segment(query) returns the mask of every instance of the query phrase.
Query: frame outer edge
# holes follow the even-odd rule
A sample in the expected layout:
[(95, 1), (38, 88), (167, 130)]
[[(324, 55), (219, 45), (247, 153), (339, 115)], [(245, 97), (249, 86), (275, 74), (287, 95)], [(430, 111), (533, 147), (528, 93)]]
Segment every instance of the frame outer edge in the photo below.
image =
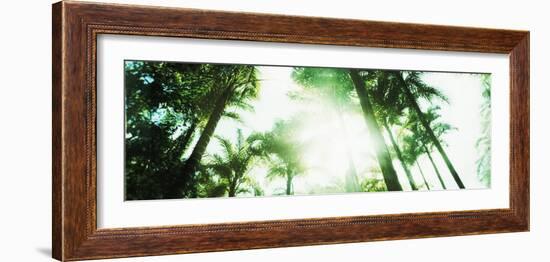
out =
[(512, 163), (510, 172), (515, 175), (511, 176), (514, 187), (510, 193), (516, 196), (510, 206), (515, 210), (519, 225), (523, 231), (530, 231), (530, 164), (529, 160), (530, 156), (530, 32), (525, 32), (524, 38), (516, 44), (510, 55), (510, 69), (513, 70), (513, 76), (510, 80), (511, 90), (510, 98), (511, 102), (511, 116), (517, 116), (511, 119), (511, 135), (510, 139), (514, 143), (510, 155)]
[[(443, 236), (525, 231), (529, 229), (529, 163), (517, 161), (512, 164), (511, 169), (514, 173), (510, 194), (514, 196), (511, 200), (511, 211), (505, 218), (503, 213), (495, 213), (496, 218), (505, 223), (504, 227), (492, 225), (491, 229), (482, 229), (479, 219), (473, 216), (467, 220), (475, 222), (469, 229), (451, 231), (433, 231), (433, 233), (419, 233), (414, 231), (409, 235), (395, 235), (388, 237), (361, 235), (343, 240), (332, 239), (318, 240), (311, 238), (297, 242), (258, 242), (251, 233), (240, 233), (238, 229), (226, 235), (223, 230), (198, 237), (188, 235), (187, 240), (168, 233), (173, 227), (158, 231), (158, 235), (166, 240), (162, 246), (147, 242), (156, 239), (157, 234), (143, 235), (136, 232), (120, 239), (130, 241), (125, 250), (113, 251), (108, 245), (117, 243), (115, 231), (100, 234), (94, 229), (86, 228), (87, 223), (93, 223), (93, 217), (88, 216), (87, 204), (94, 204), (95, 199), (83, 201), (81, 197), (91, 197), (86, 192), (90, 189), (80, 174), (83, 172), (83, 141), (84, 125), (82, 120), (89, 121), (90, 112), (82, 105), (90, 94), (85, 93), (87, 63), (83, 62), (88, 48), (83, 38), (90, 22), (103, 19), (112, 23), (121, 22), (104, 8), (112, 6), (70, 1), (62, 1), (52, 5), (52, 171), (53, 175), (52, 196), (52, 257), (59, 260), (91, 259), (218, 251), (341, 243)], [(511, 153), (512, 159), (529, 159), (529, 33), (525, 31), (522, 38), (517, 32), (507, 31), (500, 31), (505, 37), (513, 38), (514, 45), (503, 45), (507, 49), (489, 50), (489, 52), (505, 52), (510, 54), (510, 67), (513, 73), (510, 83), (514, 88), (511, 92), (511, 113), (520, 116), (512, 120), (511, 138), (515, 146)], [(184, 248), (177, 246), (185, 241), (201, 240), (208, 244), (213, 243), (211, 237), (221, 237), (223, 246), (205, 247), (194, 245)], [(434, 50), (438, 49), (462, 50), (461, 45), (451, 46), (442, 45), (438, 41), (421, 49)], [(361, 46), (379, 46), (397, 48), (407, 43), (397, 40), (381, 44), (366, 42)], [(484, 47), (474, 45), (465, 47), (466, 51), (487, 52)], [(269, 34), (258, 36), (259, 41), (270, 41)], [(305, 232), (312, 232), (321, 230), (304, 225)], [(423, 222), (410, 220), (410, 226), (422, 226)], [(300, 226), (302, 221), (289, 222), (289, 227)], [(363, 224), (355, 224), (354, 228), (368, 228)], [(179, 29), (174, 26), (170, 34), (176, 34)], [(248, 241), (240, 244), (234, 241), (248, 240), (242, 237), (249, 237)], [(314, 40), (310, 41), (326, 44), (326, 40)], [(227, 35), (223, 34), (221, 38), (226, 38), (235, 32), (231, 31)], [(248, 39), (248, 36), (238, 35), (237, 39)], [(457, 38), (469, 38), (468, 34), (462, 34)], [(293, 232), (287, 229), (276, 229), (282, 232)], [(485, 31), (495, 35), (498, 31)], [(448, 215), (450, 219), (460, 217)], [(465, 30), (465, 28), (455, 28), (454, 30)], [(431, 26), (421, 26), (430, 30)], [(282, 40), (277, 38), (275, 42), (283, 42)], [(285, 241), (285, 237), (280, 237), (280, 241)], [(340, 225), (349, 228), (346, 224)]]
[(531, 57), (530, 48), (530, 32), (527, 32), (526, 40), (526, 58), (525, 67), (527, 71), (526, 73), (526, 100), (527, 120), (525, 124), (527, 126), (526, 139), (526, 146), (528, 149), (526, 153), (525, 152), (526, 174), (525, 183), (524, 187), (526, 191), (525, 194), (526, 199), (525, 208), (525, 217), (527, 225), (526, 226), (526, 231), (531, 231), (530, 224), (531, 226), (530, 217), (531, 206), (530, 201), (530, 189), (531, 191), (530, 182), (530, 63), (530, 55)]
[(59, 260), (63, 260), (64, 256), (63, 248), (64, 244), (63, 229), (63, 200), (62, 143), (62, 112), (63, 68), (63, 47), (64, 43), (63, 24), (63, 2), (52, 3), (52, 258)]

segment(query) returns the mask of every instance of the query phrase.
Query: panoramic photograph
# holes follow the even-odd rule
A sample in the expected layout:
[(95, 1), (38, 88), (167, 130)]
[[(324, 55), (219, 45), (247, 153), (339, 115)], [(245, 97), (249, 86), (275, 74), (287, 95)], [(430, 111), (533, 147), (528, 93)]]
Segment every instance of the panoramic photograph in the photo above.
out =
[(126, 60), (124, 64), (125, 114), (125, 200), (179, 199), (231, 197), (263, 197), (403, 191), (427, 191), (485, 189), (491, 187), (491, 74), (482, 73), (440, 72), (401, 70), (197, 63)]

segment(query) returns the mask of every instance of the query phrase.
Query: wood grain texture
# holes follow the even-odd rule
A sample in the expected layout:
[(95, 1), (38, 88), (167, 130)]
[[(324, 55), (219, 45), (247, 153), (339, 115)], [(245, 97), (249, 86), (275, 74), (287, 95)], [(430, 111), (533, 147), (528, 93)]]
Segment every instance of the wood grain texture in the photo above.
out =
[(516, 212), (516, 217), (520, 218), (527, 228), (529, 227), (529, 214), (530, 210), (529, 197), (530, 188), (529, 169), (530, 123), (529, 104), (530, 66), (529, 47), (530, 38), (527, 32), (524, 38), (519, 42), (510, 53), (510, 136), (510, 203), (511, 209)]
[(52, 9), (52, 73), (52, 163), (52, 242), (52, 256), (57, 258), (62, 256), (62, 225), (63, 221), (62, 206), (63, 199), (61, 161), (61, 152), (62, 131), (61, 124), (62, 120), (61, 113), (62, 95), (61, 97), (62, 82), (61, 78), (62, 74), (62, 49), (63, 37), (61, 31), (62, 26), (61, 5), (54, 5)]
[[(89, 259), (229, 250), (399, 239), (523, 231), (529, 230), (529, 32), (519, 31), (335, 19), (210, 11), (187, 9), (72, 2), (61, 2), (53, 5), (53, 68), (52, 117), (53, 135), (52, 139), (53, 205), (53, 257), (62, 261)], [(510, 54), (510, 208), (489, 210), (305, 219), (257, 222), (173, 226), (142, 228), (97, 229), (96, 220), (96, 43), (98, 34), (117, 34), (257, 41), (433, 50), (501, 53)]]

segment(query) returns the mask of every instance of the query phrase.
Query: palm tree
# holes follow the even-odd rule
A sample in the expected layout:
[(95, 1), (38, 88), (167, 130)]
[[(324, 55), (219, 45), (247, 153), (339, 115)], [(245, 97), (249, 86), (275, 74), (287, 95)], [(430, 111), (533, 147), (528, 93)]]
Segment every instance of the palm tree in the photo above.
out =
[(401, 94), (400, 88), (391, 77), (391, 74), (387, 74), (385, 70), (372, 70), (369, 74), (376, 75), (374, 83), (369, 90), (372, 95), (373, 104), (375, 109), (375, 114), (382, 124), (389, 138), (395, 153), (407, 177), (410, 186), (412, 190), (418, 190), (416, 184), (408, 166), (404, 161), (401, 150), (393, 134), (391, 125), (401, 124), (400, 119), (403, 115), (406, 104)]
[(295, 177), (305, 173), (305, 167), (302, 163), (300, 156), (300, 152), (303, 145), (295, 139), (296, 121), (291, 120), (287, 121), (278, 120), (274, 125), (273, 129), (269, 132), (252, 134), (248, 139), (248, 143), (252, 145), (252, 150), (254, 154), (262, 157), (268, 163), (269, 169), (267, 178), (272, 179), (279, 177), (285, 179), (286, 183), (285, 195), (293, 195), (293, 181)]
[(434, 161), (429, 149), (424, 145), (426, 144), (423, 144), (421, 145), (425, 153), (427, 154), (430, 161), (435, 171), (439, 181), (443, 189), (447, 189), (446, 185), (443, 180), (439, 170), (437, 166)]
[(169, 92), (172, 96), (171, 103), (173, 103), (172, 107), (175, 108), (185, 116), (184, 121), (180, 124), (181, 134), (177, 137), (175, 145), (172, 150), (179, 154), (180, 157), (184, 155), (198, 129), (204, 126), (208, 116), (208, 112), (212, 111), (213, 105), (211, 97), (215, 97), (219, 91), (215, 88), (216, 84), (214, 78), (209, 76), (216, 73), (217, 67), (209, 64), (188, 64), (175, 63), (168, 64), (164, 70), (166, 72), (171, 72), (174, 76), (172, 81), (167, 81), (164, 85), (172, 85), (178, 89), (174, 92)]
[(363, 75), (357, 69), (350, 69), (348, 72), (357, 93), (363, 112), (363, 116), (367, 125), (371, 139), (374, 144), (375, 153), (378, 161), (388, 190), (391, 191), (402, 191), (402, 188), (399, 182), (396, 171), (395, 172), (390, 155), (382, 134), (380, 130), (380, 126), (376, 119), (372, 102), (367, 90), (365, 76), (369, 78), (369, 74)]
[[(209, 66), (201, 65), (181, 65), (182, 69), (175, 67), (180, 64), (161, 62), (125, 61), (125, 71), (126, 153), (126, 198), (131, 199), (147, 199), (166, 198), (166, 188), (171, 186), (181, 170), (183, 161), (182, 156), (188, 146), (192, 136), (191, 130), (201, 115), (195, 112), (207, 112), (210, 108), (208, 104), (199, 102), (211, 92), (210, 83), (198, 79), (202, 71), (206, 70)], [(181, 185), (189, 185), (190, 178), (185, 178), (181, 180)], [(188, 191), (186, 186), (181, 186), (181, 190), (186, 196)]]
[[(434, 145), (433, 141), (427, 133), (423, 131), (420, 123), (418, 114), (414, 113), (409, 113), (408, 122), (406, 125), (407, 129), (411, 132), (410, 136), (406, 138), (408, 144), (412, 147), (421, 148), (423, 152), (427, 155), (435, 171), (443, 189), (447, 188), (437, 167), (431, 153), (433, 149)], [(442, 116), (437, 111), (441, 109), (437, 105), (429, 108), (424, 115), (424, 119), (432, 126), (433, 133), (439, 141), (448, 131), (456, 129), (448, 124), (436, 121)]]
[(209, 161), (205, 166), (206, 168), (210, 169), (221, 178), (218, 184), (225, 185), (225, 191), (229, 197), (233, 197), (240, 193), (249, 192), (250, 188), (243, 188), (244, 185), (253, 186), (254, 184), (253, 179), (247, 176), (248, 171), (251, 169), (255, 155), (251, 149), (249, 143), (244, 138), (240, 129), (237, 129), (237, 140), (235, 145), (229, 139), (217, 136), (216, 137), (222, 148), (222, 153), (212, 155)]
[(423, 180), (425, 187), (426, 185), (427, 190), (431, 190), (431, 188), (429, 184), (426, 179), (425, 175), (422, 169), (417, 160), (415, 160), (415, 162), (417, 166)]
[(439, 94), (440, 92), (424, 83), (421, 79), (421, 72), (408, 72), (407, 77), (403, 78), (402, 72), (398, 71), (393, 73), (398, 81), (408, 102), (409, 106), (416, 114), (425, 131), (433, 144), (440, 153), (459, 188), (464, 189), (465, 187), (463, 183), (449, 158), (435, 134), (433, 130), (417, 102), (417, 96), (421, 95), (429, 90), (433, 90), (433, 93)]
[(412, 190), (418, 190), (418, 188), (411, 173), (409, 168), (406, 163), (403, 157), (402, 153), (389, 125), (387, 120), (385, 118), (383, 124), (383, 125), (389, 137), (393, 147), (395, 153), (407, 177), (407, 179)]
[(215, 90), (219, 93), (215, 98), (213, 106), (206, 123), (199, 138), (185, 164), (183, 168), (183, 174), (175, 182), (173, 186), (167, 193), (169, 197), (174, 198), (181, 197), (181, 189), (185, 180), (184, 176), (193, 176), (197, 170), (203, 156), (219, 121), (226, 111), (227, 108), (233, 105), (243, 105), (246, 101), (257, 96), (259, 89), (257, 75), (257, 71), (254, 66), (240, 65), (218, 65), (211, 74), (218, 89)]
[(296, 176), (300, 174), (295, 165), (286, 162), (280, 158), (276, 157), (273, 157), (268, 160), (268, 165), (269, 167), (268, 172), (266, 177), (270, 180), (272, 180), (277, 178), (281, 178), (285, 179), (286, 184), (285, 185), (285, 195), (294, 195), (293, 181)]
[[(403, 142), (403, 148), (402, 153), (403, 159), (407, 166), (416, 165), (422, 177), (424, 184), (428, 190), (431, 190), (431, 187), (426, 178), (423, 170), (418, 162), (418, 158), (422, 155), (426, 153), (424, 149), (420, 146), (422, 143), (420, 140), (421, 133), (411, 132), (405, 128), (402, 128), (399, 136)], [(436, 166), (434, 166), (438, 179), (440, 176)], [(442, 180), (439, 181), (442, 183), (443, 188), (446, 188)]]

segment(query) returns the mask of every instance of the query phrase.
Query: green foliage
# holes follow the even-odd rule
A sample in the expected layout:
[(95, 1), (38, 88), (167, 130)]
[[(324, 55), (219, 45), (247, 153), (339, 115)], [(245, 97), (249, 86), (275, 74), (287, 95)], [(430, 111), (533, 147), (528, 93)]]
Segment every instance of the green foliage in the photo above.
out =
[[(153, 63), (128, 61), (125, 63), (126, 115), (126, 163), (125, 167), (126, 199), (155, 199), (164, 197), (164, 191), (174, 180), (182, 166), (181, 158), (186, 142), (179, 139), (197, 116), (195, 112), (199, 106), (206, 106), (206, 104), (192, 103), (196, 96), (190, 97), (188, 90), (190, 85), (198, 85), (197, 93), (208, 93), (202, 81), (199, 85), (193, 77), (189, 77), (189, 80), (183, 81), (182, 72), (166, 63)], [(192, 105), (195, 110), (179, 110), (185, 108)], [(184, 70), (192, 70), (190, 65)]]
[[(252, 178), (247, 175), (253, 164), (256, 155), (247, 140), (245, 140), (240, 129), (237, 132), (237, 141), (234, 145), (229, 139), (217, 136), (218, 142), (222, 147), (223, 154), (216, 154), (212, 155), (205, 166), (216, 178), (217, 185), (213, 187), (214, 196), (218, 196), (222, 192), (228, 196), (233, 197), (240, 193), (251, 192), (255, 195), (261, 195), (262, 191), (258, 188), (257, 184)], [(210, 191), (206, 189), (207, 193)]]
[[(306, 143), (298, 139), (298, 131), (304, 128), (302, 115), (296, 114), (288, 119), (275, 121), (270, 130), (259, 132), (247, 129), (246, 113), (255, 111), (254, 102), (258, 101), (261, 84), (257, 67), (249, 65), (236, 65), (125, 61), (125, 111), (126, 115), (125, 152), (125, 196), (126, 200), (151, 199), (264, 195), (265, 185), (261, 185), (250, 173), (256, 167), (266, 171), (265, 183), (285, 180), (284, 194), (294, 194), (294, 178), (308, 174), (312, 168), (304, 163)], [(445, 146), (445, 134), (454, 129), (451, 125), (441, 122), (440, 107), (431, 104), (436, 99), (448, 103), (448, 99), (440, 90), (425, 83), (421, 72), (381, 70), (354, 70), (329, 68), (295, 67), (290, 77), (301, 89), (287, 95), (298, 101), (314, 100), (328, 107), (340, 122), (340, 130), (332, 135), (348, 137), (345, 116), (362, 116), (372, 144), (373, 157), (379, 164), (358, 172), (352, 156), (352, 145), (346, 145), (347, 170), (345, 179), (335, 179), (330, 186), (311, 186), (310, 191), (323, 193), (352, 192), (375, 192), (401, 189), (391, 159), (397, 155), (411, 182), (410, 168), (424, 154), (431, 152), (438, 142)], [(476, 145), (481, 155), (477, 163), (478, 177), (484, 183), (490, 186), (490, 77), (482, 76), (484, 102), (479, 110), (483, 119), (482, 134)], [(234, 137), (218, 137), (215, 132), (221, 118), (230, 119), (249, 134), (247, 138), (239, 128)], [(391, 147), (386, 146), (383, 130), (391, 137)], [(418, 101), (422, 101), (427, 110), (419, 113)], [(217, 151), (206, 151), (210, 144), (220, 147)], [(432, 131), (437, 141), (427, 134), (427, 129)], [(392, 170), (395, 180), (387, 179)], [(392, 134), (397, 131), (396, 140)], [(362, 162), (368, 159), (355, 159)], [(350, 181), (355, 181), (352, 187)]]
[(395, 77), (395, 75), (388, 71), (382, 70), (369, 70), (368, 73), (372, 80), (368, 82), (368, 86), (373, 103), (374, 110), (377, 117), (382, 122), (386, 122), (389, 124), (398, 124), (400, 118), (403, 114), (404, 109), (407, 107), (407, 102), (402, 93), (400, 84)]
[(393, 76), (400, 77), (398, 76), (406, 74), (405, 82), (407, 86), (415, 96), (418, 99), (424, 99), (431, 102), (437, 99), (441, 100), (448, 103), (449, 101), (447, 97), (437, 88), (429, 85), (425, 83), (422, 79), (423, 73), (418, 71), (410, 71), (400, 72), (396, 71)]
[[(125, 108), (126, 116), (125, 175), (126, 199), (161, 199), (171, 197), (167, 192), (176, 190), (181, 197), (196, 197), (200, 190), (204, 191), (199, 182), (204, 179), (205, 173), (200, 167), (196, 174), (186, 175), (184, 171), (186, 162), (184, 156), (190, 149), (191, 142), (200, 128), (204, 126), (209, 119), (218, 97), (222, 96), (225, 87), (233, 89), (227, 105), (221, 108), (238, 108), (251, 111), (251, 107), (246, 101), (258, 95), (258, 86), (255, 68), (250, 66), (203, 64), (186, 64), (159, 62), (125, 61)], [(239, 115), (230, 111), (223, 111), (222, 115), (239, 121)]]
[(344, 110), (357, 108), (356, 97), (353, 84), (346, 69), (325, 68), (307, 67), (297, 67), (294, 68), (291, 76), (294, 81), (308, 91), (315, 93), (331, 103), (339, 110)]
[(362, 191), (365, 192), (382, 192), (387, 191), (387, 188), (385, 184), (383, 179), (373, 178), (369, 179), (365, 179), (361, 185)]
[(481, 124), (482, 129), (481, 131), (481, 135), (476, 143), (476, 147), (480, 155), (479, 159), (477, 161), (477, 171), (478, 179), (485, 185), (489, 187), (491, 186), (491, 74), (484, 74), (480, 76), (482, 83), (482, 94), (483, 100), (482, 104), (480, 108), (480, 113), (482, 121)]
[(267, 178), (274, 179), (278, 177), (286, 179), (286, 194), (289, 195), (293, 193), (292, 188), (292, 181), (295, 177), (304, 173), (306, 169), (301, 160), (300, 155), (302, 144), (295, 139), (296, 134), (294, 133), (300, 123), (296, 120), (285, 121), (281, 120), (275, 123), (271, 131), (263, 133), (254, 133), (247, 139), (252, 146), (254, 154), (261, 157), (267, 162), (268, 168)]
[[(429, 137), (420, 123), (417, 113), (408, 111), (407, 117), (407, 121), (404, 125), (404, 128), (401, 133), (401, 138), (403, 141), (403, 148), (404, 157), (408, 165), (412, 165), (416, 161), (418, 157), (425, 153), (424, 146), (425, 146), (431, 151), (434, 146), (433, 140)], [(431, 106), (424, 115), (427, 122), (428, 122), (437, 138), (441, 141), (441, 144), (445, 145), (443, 137), (448, 132), (456, 129), (449, 124), (438, 121), (441, 116), (438, 112), (441, 108), (438, 106)]]
[[(408, 116), (408, 120), (404, 127), (408, 128), (402, 134), (402, 138), (404, 145), (403, 153), (405, 162), (409, 165), (417, 162), (418, 158), (422, 155), (427, 154), (437, 176), (443, 189), (447, 189), (445, 183), (431, 155), (436, 141), (433, 140), (424, 129), (423, 125), (420, 122), (418, 112), (409, 112)], [(438, 143), (443, 146), (447, 143), (444, 142), (443, 136), (448, 132), (456, 129), (448, 124), (437, 121), (441, 116), (438, 112), (441, 108), (438, 106), (431, 106), (423, 116), (432, 130)], [(424, 174), (422, 174), (423, 179), (425, 180)]]

